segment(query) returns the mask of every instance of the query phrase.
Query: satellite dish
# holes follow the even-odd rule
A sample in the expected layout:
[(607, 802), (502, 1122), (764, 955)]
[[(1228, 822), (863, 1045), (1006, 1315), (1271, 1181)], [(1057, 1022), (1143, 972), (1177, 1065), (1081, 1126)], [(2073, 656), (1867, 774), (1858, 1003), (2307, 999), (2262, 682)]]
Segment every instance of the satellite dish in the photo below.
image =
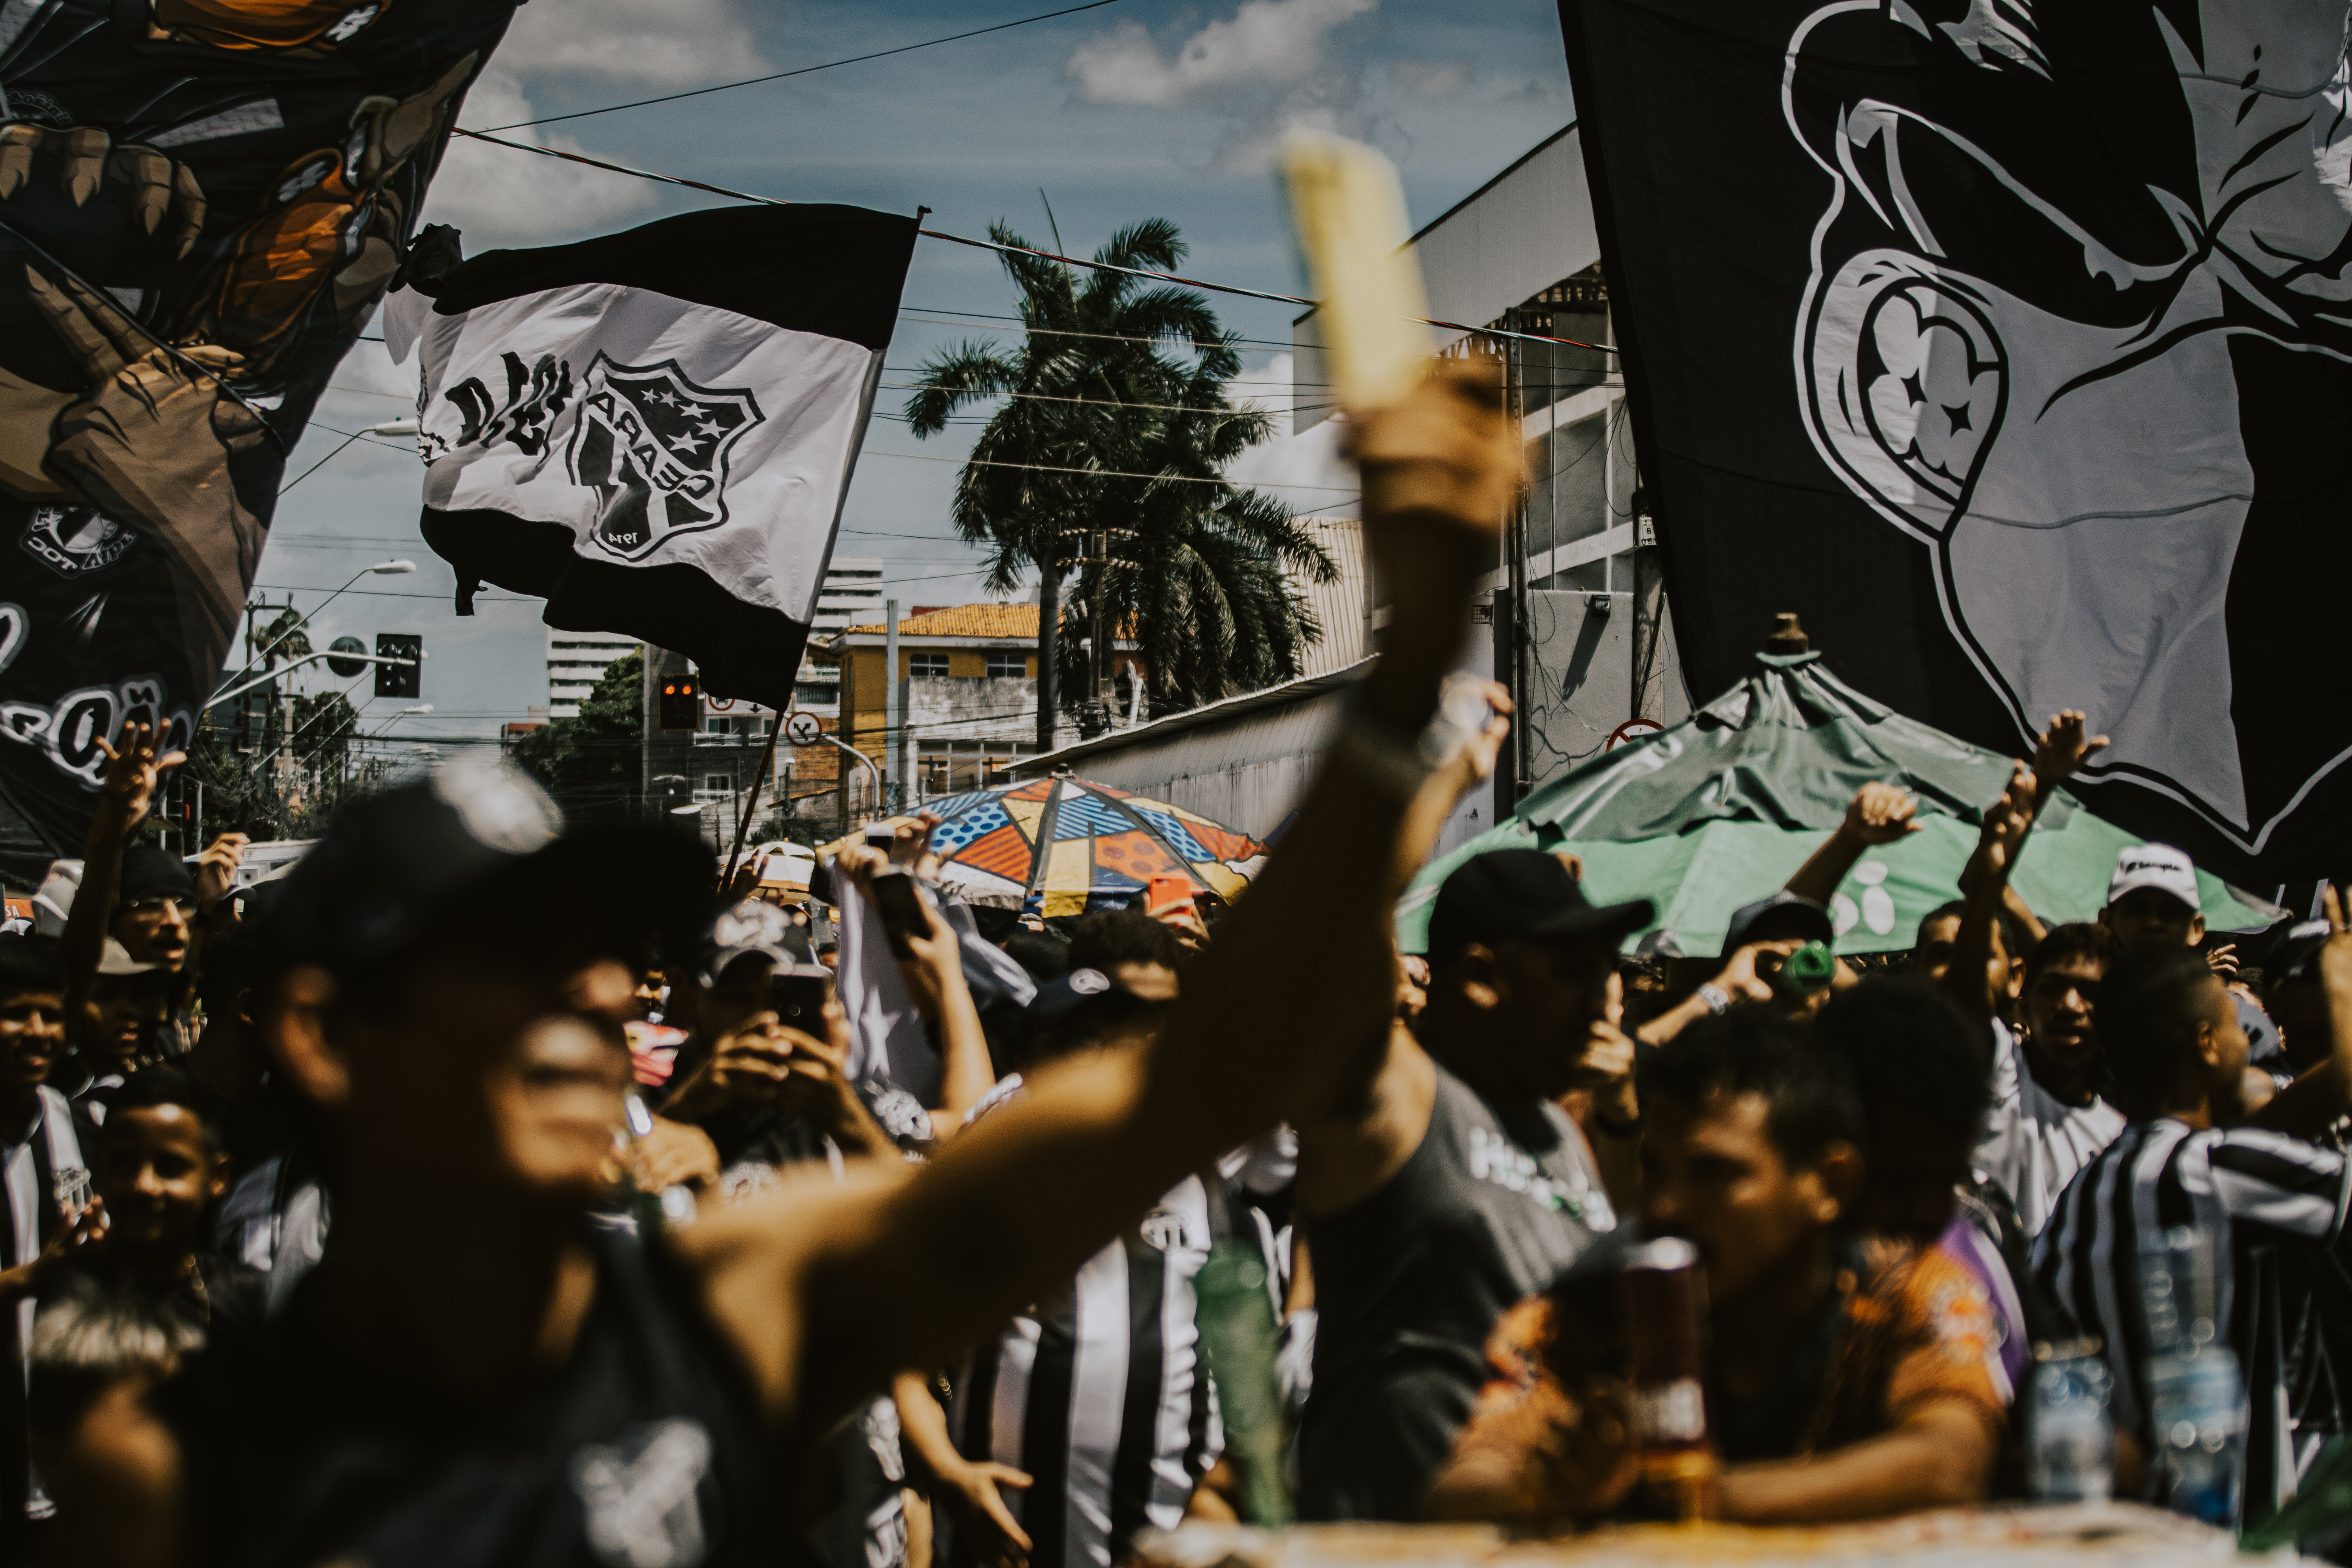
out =
[(363, 655), (367, 651), (364, 643), (355, 637), (344, 636), (335, 639), (329, 645), (327, 665), (335, 675), (346, 678), (356, 677), (368, 668), (368, 661), (362, 658), (337, 658), (335, 654)]

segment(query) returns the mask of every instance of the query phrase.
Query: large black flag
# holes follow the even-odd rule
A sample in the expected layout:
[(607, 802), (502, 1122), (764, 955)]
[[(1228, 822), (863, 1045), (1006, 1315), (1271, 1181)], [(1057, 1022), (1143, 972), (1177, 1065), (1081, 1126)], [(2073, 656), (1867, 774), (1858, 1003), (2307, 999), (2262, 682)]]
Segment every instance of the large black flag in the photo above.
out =
[[(466, 91), (508, 26), (508, 0), (9, 0), (0, 5), (0, 800), (55, 850), (79, 847), (105, 761), (99, 744), (128, 719), (153, 722), (184, 746), (227, 654), (265, 547), (280, 476), (322, 387), (392, 279)], [(38, 876), (38, 846), (7, 868), (11, 876)]]
[(2017, 748), (2053, 709), (2079, 705), (2116, 743), (2083, 783), (2102, 813), (2257, 884), (2339, 869), (2352, 837), (2352, 727), (2336, 610), (2352, 565), (2352, 73), (2346, 68), (2347, 0), (1562, 0), (1561, 15), (1651, 499), (1668, 555), (1679, 644), (1698, 690), (1729, 685), (1773, 611), (1797, 609), (1839, 672), (1905, 712), (1989, 745)]
[(550, 626), (633, 634), (694, 658), (709, 691), (786, 707), (889, 339), (916, 234), (916, 219), (839, 205), (812, 205), (698, 212), (572, 246), (484, 254), (391, 300), (385, 331), (394, 358), (420, 357), (425, 539), (468, 580), (545, 597)]

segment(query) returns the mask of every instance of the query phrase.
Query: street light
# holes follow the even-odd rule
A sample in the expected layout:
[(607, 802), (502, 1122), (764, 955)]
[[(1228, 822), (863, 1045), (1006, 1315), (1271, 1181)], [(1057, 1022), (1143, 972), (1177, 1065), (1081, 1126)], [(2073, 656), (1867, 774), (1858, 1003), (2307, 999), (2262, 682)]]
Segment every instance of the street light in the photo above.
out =
[(304, 613), (275, 640), (249, 658), (247, 665), (233, 675), (224, 679), (214, 695), (205, 704), (206, 709), (216, 704), (232, 683), (252, 671), (255, 661), (266, 658), (287, 640), (321, 609), (362, 577), (371, 574), (410, 574), (418, 571), (415, 562), (403, 559), (382, 562), (362, 569), (308, 612)]

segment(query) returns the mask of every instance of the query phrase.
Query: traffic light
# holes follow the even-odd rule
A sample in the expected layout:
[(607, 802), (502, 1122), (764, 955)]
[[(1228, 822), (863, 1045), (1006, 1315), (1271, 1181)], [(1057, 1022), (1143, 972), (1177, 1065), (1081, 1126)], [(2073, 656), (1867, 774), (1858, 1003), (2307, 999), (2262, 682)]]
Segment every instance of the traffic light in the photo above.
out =
[(658, 710), (658, 728), (665, 731), (693, 731), (700, 727), (699, 685), (695, 676), (688, 674), (665, 677), (662, 682)]
[(401, 664), (378, 663), (375, 668), (373, 693), (374, 697), (416, 699), (421, 693), (422, 637), (411, 634), (379, 634), (375, 640), (375, 653), (378, 658), (408, 661)]

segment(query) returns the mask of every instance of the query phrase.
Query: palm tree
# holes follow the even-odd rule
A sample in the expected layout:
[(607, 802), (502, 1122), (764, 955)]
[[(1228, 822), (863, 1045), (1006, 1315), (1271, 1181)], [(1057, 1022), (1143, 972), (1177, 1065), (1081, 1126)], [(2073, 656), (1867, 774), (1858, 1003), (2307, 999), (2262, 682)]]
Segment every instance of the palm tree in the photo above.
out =
[[(1101, 268), (1171, 269), (1188, 251), (1172, 223), (1155, 217), (1122, 229), (1097, 251), (1087, 274), (1030, 254), (999, 253), (1019, 296), (1024, 339), (1013, 349), (968, 342), (928, 358), (903, 413), (918, 437), (938, 434), (960, 409), (999, 397), (959, 479), (950, 514), (962, 539), (990, 547), (990, 590), (1009, 593), (1030, 566), (1039, 573), (1038, 746), (1051, 750), (1064, 677), (1086, 678), (1087, 662), (1059, 637), (1065, 574), (1077, 573), (1071, 616), (1137, 640), (1157, 707), (1179, 708), (1292, 677), (1321, 632), (1283, 575), (1286, 566), (1322, 584), (1337, 570), (1306, 529), (1276, 502), (1223, 481), (1222, 465), (1273, 431), (1263, 410), (1234, 407), (1225, 390), (1241, 367), (1234, 343), (1199, 292)], [(1026, 242), (1000, 222), (989, 231), (999, 244), (1026, 247)], [(1107, 647), (1097, 649), (1097, 671), (1109, 668)]]

